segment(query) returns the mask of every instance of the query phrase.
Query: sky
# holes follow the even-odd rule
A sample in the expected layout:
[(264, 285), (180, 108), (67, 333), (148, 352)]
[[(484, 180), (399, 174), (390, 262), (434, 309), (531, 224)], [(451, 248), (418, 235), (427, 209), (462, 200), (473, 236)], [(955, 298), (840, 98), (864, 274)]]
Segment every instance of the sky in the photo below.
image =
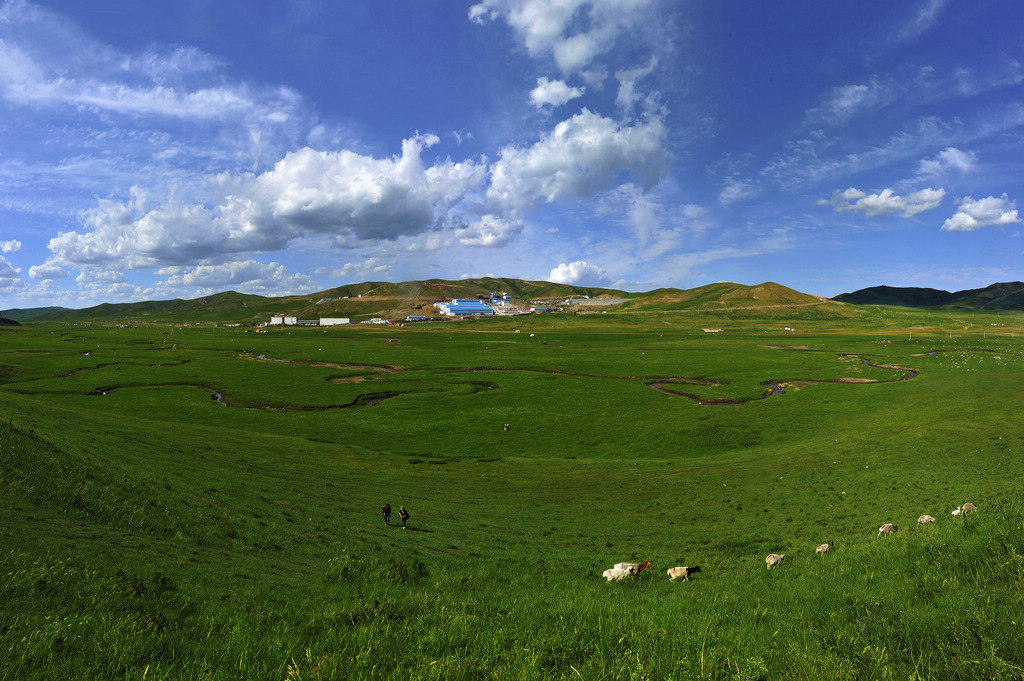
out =
[(354, 282), (505, 277), (642, 291), (665, 287), (687, 289), (722, 281), (751, 285), (772, 281), (813, 295), (830, 296), (878, 285), (928, 287), (953, 291), (1024, 279), (1024, 230), (1016, 202), (1024, 196), (1024, 6), (1017, 0), (810, 1), (634, 0), (51, 0), (0, 0), (0, 309), (192, 298), (229, 290), (269, 296), (311, 293)]

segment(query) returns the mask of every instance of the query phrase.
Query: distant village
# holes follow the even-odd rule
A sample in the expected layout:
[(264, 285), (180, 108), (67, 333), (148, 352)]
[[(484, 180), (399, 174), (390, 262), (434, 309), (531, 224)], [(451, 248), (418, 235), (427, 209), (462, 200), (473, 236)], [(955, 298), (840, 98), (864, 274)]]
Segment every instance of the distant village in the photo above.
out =
[[(496, 293), (492, 292), (489, 297), (482, 297), (474, 299), (455, 299), (432, 303), (438, 317), (423, 315), (411, 315), (399, 320), (374, 318), (360, 322), (361, 324), (376, 325), (402, 324), (419, 322), (440, 321), (447, 318), (466, 319), (477, 317), (498, 316), (512, 316), (544, 313), (553, 311), (553, 306), (580, 304), (581, 300), (569, 298), (563, 301), (538, 301), (528, 306), (514, 303), (511, 296), (505, 292)], [(319, 326), (323, 327), (352, 324), (351, 318), (343, 317), (324, 317), (317, 319), (301, 319), (295, 316), (275, 315), (260, 328), (275, 326)], [(582, 300), (589, 300), (588, 296), (582, 296)]]

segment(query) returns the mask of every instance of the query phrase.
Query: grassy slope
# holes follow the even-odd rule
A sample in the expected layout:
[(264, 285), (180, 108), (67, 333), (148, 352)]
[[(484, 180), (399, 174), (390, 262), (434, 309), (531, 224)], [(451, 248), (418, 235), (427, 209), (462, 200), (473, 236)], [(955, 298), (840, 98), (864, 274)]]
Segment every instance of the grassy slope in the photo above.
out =
[[(1020, 678), (1024, 655), (1021, 627), (1021, 431), (1013, 417), (1024, 358), (1008, 326), (996, 333), (949, 315), (888, 311), (836, 324), (780, 316), (712, 319), (728, 333), (703, 335), (707, 314), (596, 315), (388, 329), (298, 330), (259, 337), (226, 330), (22, 329), (0, 334), (0, 362), (5, 368), (2, 413), (16, 427), (3, 430), (0, 511), (6, 547), (0, 589), (4, 666), (17, 678), (140, 676), (159, 678), (340, 678), (352, 672), (367, 678), (778, 678), (877, 678), (886, 674), (927, 678)], [(597, 575), (614, 561), (645, 558), (657, 568), (634, 583), (607, 585)], [(701, 397), (751, 400), (736, 407), (708, 407), (646, 387), (653, 380), (673, 380)], [(375, 512), (386, 499), (413, 509), (412, 531), (384, 530)], [(939, 525), (878, 541), (873, 534), (884, 521), (909, 526), (922, 511), (939, 517)], [(664, 567), (699, 563), (705, 570), (690, 584), (668, 584)], [(954, 525), (947, 510), (970, 499), (983, 513)], [(906, 382), (900, 369), (868, 367), (849, 353), (922, 372)], [(769, 379), (788, 381), (787, 394), (759, 400)], [(787, 563), (769, 574), (762, 565), (769, 550), (788, 554)], [(344, 407), (366, 394), (395, 394), (371, 407)], [(816, 561), (813, 546), (835, 539), (836, 553)], [(841, 377), (890, 381), (864, 385), (824, 383)], [(726, 385), (693, 385), (694, 378), (716, 378)], [(207, 387), (235, 406), (214, 402)]]

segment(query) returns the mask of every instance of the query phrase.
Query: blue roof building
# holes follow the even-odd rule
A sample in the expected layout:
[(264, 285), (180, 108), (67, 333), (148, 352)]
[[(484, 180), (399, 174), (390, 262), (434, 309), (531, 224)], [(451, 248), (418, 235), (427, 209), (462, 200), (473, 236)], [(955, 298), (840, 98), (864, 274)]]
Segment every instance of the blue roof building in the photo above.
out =
[(434, 306), (438, 309), (441, 314), (449, 316), (470, 316), (493, 315), (494, 311), (492, 307), (486, 303), (482, 301), (474, 299), (454, 299), (451, 301), (434, 303)]

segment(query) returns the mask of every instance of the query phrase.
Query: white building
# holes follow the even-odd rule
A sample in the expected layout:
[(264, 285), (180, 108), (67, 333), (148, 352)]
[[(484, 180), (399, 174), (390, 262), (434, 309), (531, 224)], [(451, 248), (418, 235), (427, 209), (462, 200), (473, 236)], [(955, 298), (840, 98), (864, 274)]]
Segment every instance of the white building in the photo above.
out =
[(320, 326), (324, 326), (347, 325), (351, 323), (351, 318), (320, 318), (319, 323)]

